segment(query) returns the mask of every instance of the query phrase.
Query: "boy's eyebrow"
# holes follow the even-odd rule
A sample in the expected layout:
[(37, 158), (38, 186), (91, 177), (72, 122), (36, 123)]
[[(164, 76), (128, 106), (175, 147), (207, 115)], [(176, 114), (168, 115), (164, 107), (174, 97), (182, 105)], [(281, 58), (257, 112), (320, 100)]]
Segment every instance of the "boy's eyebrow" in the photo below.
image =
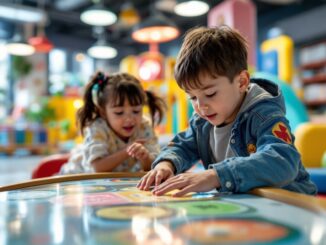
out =
[(213, 83), (215, 84), (209, 84), (205, 86), (202, 88), (200, 89), (205, 89), (203, 90), (211, 88), (216, 86), (218, 84)]
[[(217, 84), (213, 83), (215, 84), (209, 84), (203, 87), (197, 88), (203, 90), (204, 90), (217, 86)], [(190, 93), (190, 91), (186, 89), (185, 91), (186, 93)]]

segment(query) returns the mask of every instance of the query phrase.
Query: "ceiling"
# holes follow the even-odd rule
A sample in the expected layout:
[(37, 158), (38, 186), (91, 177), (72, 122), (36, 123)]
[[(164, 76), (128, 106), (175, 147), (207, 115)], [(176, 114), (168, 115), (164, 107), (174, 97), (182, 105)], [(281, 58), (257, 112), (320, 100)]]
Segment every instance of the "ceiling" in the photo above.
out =
[[(85, 24), (80, 21), (80, 13), (84, 10), (93, 5), (93, 0), (0, 0), (0, 2), (20, 4), (32, 7), (41, 7), (45, 9), (48, 15), (48, 21), (46, 27), (46, 35), (58, 46), (79, 49), (83, 50), (90, 46), (96, 40), (92, 26)], [(119, 15), (123, 5), (129, 2), (133, 4), (142, 19), (146, 18), (152, 13), (153, 9), (162, 13), (167, 17), (172, 19), (178, 26), (182, 33), (193, 26), (206, 25), (207, 21), (207, 15), (196, 17), (184, 17), (174, 14), (172, 10), (168, 8), (163, 9), (162, 2), (173, 2), (173, 0), (102, 0), (103, 4), (112, 11)], [(258, 27), (260, 22), (266, 25), (273, 20), (287, 17), (292, 14), (298, 13), (317, 6), (326, 3), (326, 0), (298, 0), (294, 3), (286, 5), (267, 3), (271, 0), (252, 0), (257, 7)], [(131, 34), (132, 26), (122, 26), (119, 22), (110, 26), (106, 27), (107, 38), (112, 44), (117, 46), (122, 51), (122, 55), (127, 52), (130, 53), (136, 53), (145, 46), (140, 44), (131, 39)], [(223, 1), (221, 0), (206, 0), (211, 8)]]

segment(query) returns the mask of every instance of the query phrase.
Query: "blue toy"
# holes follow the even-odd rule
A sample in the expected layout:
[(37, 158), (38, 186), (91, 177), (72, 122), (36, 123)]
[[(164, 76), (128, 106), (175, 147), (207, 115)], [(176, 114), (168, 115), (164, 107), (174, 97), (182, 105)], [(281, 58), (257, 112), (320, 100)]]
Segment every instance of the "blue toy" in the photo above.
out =
[(312, 182), (316, 184), (318, 191), (318, 193), (326, 193), (326, 169), (324, 168), (307, 168), (308, 173), (309, 171), (310, 177)]

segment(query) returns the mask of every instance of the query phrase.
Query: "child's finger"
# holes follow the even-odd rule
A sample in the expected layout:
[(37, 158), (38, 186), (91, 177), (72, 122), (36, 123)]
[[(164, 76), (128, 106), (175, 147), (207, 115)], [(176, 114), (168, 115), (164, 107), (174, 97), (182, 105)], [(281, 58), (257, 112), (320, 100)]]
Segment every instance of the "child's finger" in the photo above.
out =
[(135, 155), (137, 151), (137, 149), (142, 145), (136, 144), (135, 143), (131, 145), (126, 149), (126, 151), (128, 154), (129, 155)]
[(146, 158), (147, 154), (147, 152), (141, 149), (139, 149), (135, 154), (135, 158), (139, 160), (144, 160)]
[(161, 184), (163, 179), (163, 175), (162, 172), (158, 172), (158, 173), (155, 178), (155, 186), (157, 186)]
[(135, 143), (134, 143), (130, 145), (129, 145), (126, 150), (127, 152), (131, 152), (134, 148), (135, 147)]
[(187, 186), (184, 187), (179, 189), (179, 191), (178, 191), (171, 196), (175, 197), (180, 197), (185, 195), (190, 192), (192, 192), (192, 190), (193, 186), (191, 185)]
[(146, 191), (150, 189), (151, 186), (155, 179), (155, 176), (157, 172), (156, 170), (151, 170), (153, 171), (148, 172), (142, 179), (140, 184), (138, 188), (142, 190), (146, 190)]
[(143, 176), (137, 184), (136, 187), (140, 189), (141, 189), (144, 184), (145, 180), (147, 176), (146, 174), (145, 176)]
[(145, 144), (147, 141), (147, 139), (143, 138), (135, 140), (135, 142), (141, 144)]
[(162, 185), (156, 186), (154, 190), (153, 189), (153, 194), (159, 196), (176, 189), (183, 189), (184, 187), (184, 183), (181, 181), (177, 179), (174, 179), (172, 182), (170, 178), (169, 180), (171, 181), (165, 182)]

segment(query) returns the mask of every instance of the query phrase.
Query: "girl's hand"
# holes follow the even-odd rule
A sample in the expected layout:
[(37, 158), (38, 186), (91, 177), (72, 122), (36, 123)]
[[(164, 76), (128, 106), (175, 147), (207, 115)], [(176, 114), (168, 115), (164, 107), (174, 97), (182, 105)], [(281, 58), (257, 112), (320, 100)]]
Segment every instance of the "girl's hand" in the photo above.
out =
[(127, 147), (126, 151), (128, 155), (134, 158), (135, 158), (140, 161), (144, 161), (150, 157), (150, 154), (148, 150), (142, 145), (144, 144), (138, 143), (132, 143), (131, 145)]
[(210, 169), (203, 172), (197, 173), (183, 173), (168, 179), (165, 182), (154, 188), (153, 193), (155, 195), (162, 195), (168, 192), (177, 189), (180, 190), (172, 195), (175, 197), (182, 196), (190, 192), (202, 192), (211, 191), (212, 189), (220, 187), (219, 179), (214, 169)]
[(163, 161), (156, 165), (154, 169), (150, 171), (144, 176), (142, 178), (137, 185), (137, 188), (141, 190), (145, 190), (145, 191), (149, 190), (152, 185), (155, 184), (155, 187), (159, 185), (164, 181), (174, 176), (174, 167), (171, 162), (167, 161)]

